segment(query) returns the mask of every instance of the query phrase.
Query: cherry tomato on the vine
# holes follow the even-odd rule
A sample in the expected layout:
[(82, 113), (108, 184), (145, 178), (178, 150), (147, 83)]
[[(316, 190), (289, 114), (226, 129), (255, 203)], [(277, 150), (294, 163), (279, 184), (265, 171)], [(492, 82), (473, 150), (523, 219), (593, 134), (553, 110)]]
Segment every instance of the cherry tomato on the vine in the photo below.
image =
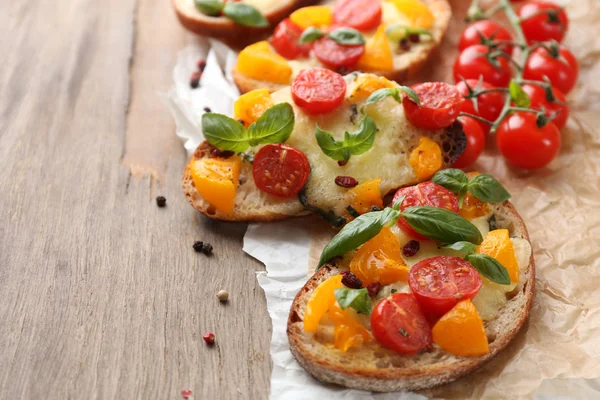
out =
[(380, 25), (382, 18), (382, 9), (380, 1), (366, 0), (339, 0), (334, 7), (333, 14), (334, 23), (350, 27), (362, 31), (367, 31), (375, 29)]
[(490, 50), (484, 45), (473, 45), (461, 52), (455, 62), (453, 69), (454, 82), (458, 82), (464, 79), (473, 79), (477, 80), (481, 77), (486, 82), (497, 87), (504, 87), (508, 86), (512, 76), (511, 68), (508, 60), (504, 57), (499, 56), (495, 57), (493, 61), (489, 59), (488, 54)]
[(530, 1), (519, 8), (518, 15), (521, 20), (521, 26), (524, 34), (529, 44), (554, 40), (560, 43), (563, 39), (565, 34), (568, 29), (569, 22), (565, 11), (558, 5), (552, 2), (540, 1)]
[(301, 56), (308, 56), (312, 47), (312, 43), (299, 44), (298, 41), (302, 33), (302, 29), (288, 18), (280, 22), (275, 29), (271, 41), (272, 46), (274, 47), (278, 54), (288, 59), (295, 59)]
[(561, 91), (554, 87), (552, 89), (552, 97), (557, 101), (550, 101), (547, 96), (546, 90), (542, 87), (535, 85), (526, 84), (521, 87), (529, 95), (531, 102), (531, 108), (539, 110), (545, 109), (547, 117), (558, 112), (557, 116), (552, 121), (559, 130), (564, 127), (569, 117), (570, 112), (569, 107), (566, 103), (566, 99), (564, 94)]
[(501, 153), (508, 162), (518, 167), (528, 169), (539, 169), (544, 167), (550, 163), (557, 155), (559, 151), (561, 143), (561, 137), (558, 128), (551, 122), (542, 127), (538, 127), (536, 114), (529, 112), (515, 112), (501, 122), (496, 132), (496, 140), (497, 146)]
[(570, 92), (575, 85), (577, 81), (579, 73), (579, 66), (577, 60), (570, 50), (560, 45), (558, 58), (553, 57), (546, 48), (539, 48), (533, 51), (526, 63), (523, 73), (524, 79), (543, 81), (546, 76), (549, 79), (553, 86), (557, 88), (566, 95)]
[(278, 197), (287, 198), (295, 197), (305, 185), (309, 177), (311, 169), (309, 162), (305, 154), (299, 150), (290, 146), (283, 144), (268, 144), (263, 147), (256, 153), (253, 164), (252, 172), (254, 180), (258, 188), (262, 191)]
[[(462, 51), (473, 45), (482, 44), (482, 41), (480, 35), (485, 38), (497, 41), (512, 41), (512, 36), (506, 28), (495, 22), (490, 20), (481, 20), (472, 23), (464, 30), (460, 38), (459, 45), (459, 51)], [(503, 44), (499, 48), (508, 54), (512, 54), (513, 46), (508, 44)]]
[(342, 67), (349, 68), (355, 65), (363, 54), (365, 50), (365, 45), (342, 45), (327, 37), (323, 37), (314, 43), (313, 51), (318, 60), (327, 66), (334, 69)]
[(292, 83), (291, 89), (292, 97), (295, 103), (307, 113), (312, 114), (322, 114), (330, 112), (340, 106), (344, 99), (346, 91), (346, 83), (343, 77), (339, 74), (333, 71), (322, 68), (309, 68), (301, 71)]
[(454, 168), (464, 168), (469, 166), (477, 160), (483, 151), (485, 146), (485, 135), (479, 123), (475, 119), (463, 116), (457, 119), (462, 126), (467, 139), (467, 144), (465, 150), (452, 166)]
[[(483, 118), (493, 123), (500, 115), (504, 106), (506, 95), (499, 91), (493, 91), (491, 92), (482, 94), (476, 97), (477, 109), (475, 106), (475, 99), (466, 99), (462, 106), (461, 112), (472, 114)], [(466, 96), (469, 94), (469, 87), (473, 90), (477, 89), (482, 90), (494, 89), (494, 86), (488, 83), (483, 81), (479, 85), (479, 81), (472, 79), (467, 79), (469, 80), (459, 82), (456, 86), (461, 95)], [(483, 122), (478, 121), (484, 133), (488, 133), (490, 129), (490, 125)]]
[(411, 87), (420, 99), (420, 106), (413, 102), (409, 96), (405, 96), (402, 102), (407, 119), (414, 125), (420, 128), (433, 130), (440, 129), (450, 126), (457, 118), (464, 100), (454, 85), (442, 82), (428, 82), (415, 85)]

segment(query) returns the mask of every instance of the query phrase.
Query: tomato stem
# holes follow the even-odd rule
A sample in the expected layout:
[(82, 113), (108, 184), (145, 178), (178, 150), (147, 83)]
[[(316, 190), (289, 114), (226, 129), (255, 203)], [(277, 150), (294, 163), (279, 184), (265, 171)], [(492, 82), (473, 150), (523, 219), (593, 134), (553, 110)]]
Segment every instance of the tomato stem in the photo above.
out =
[(484, 118), (469, 113), (461, 112), (460, 114), (459, 112), (459, 117), (467, 117), (472, 118), (478, 121), (485, 123), (489, 125), (493, 125), (493, 122), (490, 121)]

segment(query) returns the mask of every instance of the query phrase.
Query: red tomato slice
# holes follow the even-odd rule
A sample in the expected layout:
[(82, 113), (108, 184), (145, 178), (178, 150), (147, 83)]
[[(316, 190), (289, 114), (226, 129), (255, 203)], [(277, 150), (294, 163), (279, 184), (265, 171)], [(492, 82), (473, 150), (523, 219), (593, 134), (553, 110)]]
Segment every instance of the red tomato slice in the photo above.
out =
[(496, 65), (492, 64), (486, 56), (489, 51), (488, 47), (484, 45), (472, 45), (461, 52), (457, 58), (453, 67), (453, 76), (456, 83), (464, 79), (472, 79), (477, 80), (481, 77), (485, 81), (496, 87), (507, 87), (512, 77), (512, 71), (508, 60), (503, 57), (495, 57)]
[[(474, 99), (466, 99), (461, 108), (461, 112), (472, 114), (483, 118), (492, 122), (496, 120), (500, 115), (504, 106), (505, 100), (505, 94), (501, 92), (491, 92), (477, 96), (477, 110), (475, 107)], [(456, 86), (459, 92), (463, 97), (469, 94), (467, 83), (472, 90), (478, 88), (478, 80), (468, 79), (465, 81), (460, 81)], [(478, 122), (480, 125), (484, 133), (488, 133), (490, 129), (490, 125), (482, 122)], [(480, 88), (484, 90), (495, 88), (487, 82), (482, 82)]]
[(459, 122), (462, 126), (467, 139), (467, 144), (465, 150), (452, 166), (454, 168), (465, 168), (476, 162), (483, 151), (485, 146), (485, 135), (478, 121), (469, 117), (459, 117)]
[[(446, 209), (455, 213), (459, 212), (458, 200), (455, 194), (443, 187), (432, 182), (424, 182), (417, 185), (400, 189), (394, 196), (392, 204), (396, 203), (404, 195), (404, 199), (400, 207), (401, 211), (413, 206), (431, 206)], [(416, 232), (403, 217), (398, 222), (399, 227), (407, 234), (417, 239), (426, 240), (426, 237)]]
[(344, 68), (349, 68), (355, 65), (363, 54), (365, 50), (365, 45), (342, 45), (327, 37), (323, 37), (314, 43), (313, 51), (318, 60), (325, 65), (333, 69)]
[(378, 303), (371, 316), (371, 326), (374, 337), (385, 347), (403, 354), (412, 355), (426, 349), (432, 345), (432, 335), (430, 326), (413, 295), (405, 293), (396, 293)]
[(406, 95), (403, 99), (403, 106), (407, 119), (414, 125), (420, 128), (433, 130), (447, 127), (456, 121), (464, 100), (455, 86), (442, 82), (429, 82), (415, 85), (411, 87), (416, 93), (420, 100), (421, 108)]
[[(471, 45), (482, 44), (480, 35), (487, 39), (491, 39), (495, 41), (512, 41), (512, 35), (502, 25), (490, 20), (481, 20), (472, 23), (464, 30), (460, 38), (459, 45), (459, 51), (462, 51)], [(512, 54), (513, 46), (509, 45), (503, 45), (499, 47), (508, 54)]]
[(524, 79), (543, 81), (546, 76), (549, 79), (553, 86), (557, 88), (566, 95), (570, 92), (577, 82), (579, 73), (579, 68), (578, 63), (574, 55), (567, 48), (560, 46), (559, 52), (560, 58), (555, 58), (544, 48), (538, 48), (531, 54), (526, 63), (523, 73)]
[(291, 90), (294, 102), (307, 113), (312, 114), (322, 114), (330, 112), (340, 106), (344, 99), (346, 91), (346, 83), (343, 77), (339, 74), (333, 71), (321, 68), (303, 69), (298, 75), (292, 83)]
[(298, 41), (302, 33), (302, 29), (288, 18), (283, 20), (282, 22), (278, 24), (273, 34), (271, 41), (272, 46), (274, 47), (278, 54), (288, 59), (295, 59), (302, 56), (308, 56), (312, 47), (311, 43), (303, 44), (298, 44)]
[[(518, 11), (518, 15), (521, 20), (521, 26), (524, 34), (529, 44), (536, 42), (542, 42), (554, 40), (560, 43), (563, 39), (568, 28), (569, 24), (568, 18), (564, 10), (558, 4), (538, 0), (526, 3)], [(543, 11), (553, 11), (558, 19), (554, 20), (547, 14)]]
[(309, 162), (305, 154), (299, 150), (287, 145), (281, 144), (268, 144), (260, 149), (255, 155), (252, 172), (254, 180), (258, 188), (262, 191), (278, 197), (289, 198), (296, 196), (305, 185), (309, 177), (311, 169)]
[(333, 12), (333, 17), (336, 24), (348, 26), (361, 31), (367, 31), (375, 29), (380, 25), (382, 18), (382, 8), (379, 0), (339, 0), (335, 6)]
[(408, 279), (408, 283), (414, 295), (423, 311), (439, 317), (448, 312), (460, 301), (473, 298), (482, 286), (482, 281), (478, 272), (469, 262), (458, 257), (439, 256), (420, 261), (411, 268)]
[(552, 121), (559, 130), (564, 127), (569, 117), (570, 111), (568, 104), (567, 105), (565, 96), (561, 91), (554, 87), (552, 89), (553, 97), (561, 103), (548, 101), (545, 89), (537, 85), (532, 85), (526, 84), (521, 87), (530, 96), (531, 102), (531, 107), (537, 110), (545, 109), (547, 117), (557, 112), (558, 114)]

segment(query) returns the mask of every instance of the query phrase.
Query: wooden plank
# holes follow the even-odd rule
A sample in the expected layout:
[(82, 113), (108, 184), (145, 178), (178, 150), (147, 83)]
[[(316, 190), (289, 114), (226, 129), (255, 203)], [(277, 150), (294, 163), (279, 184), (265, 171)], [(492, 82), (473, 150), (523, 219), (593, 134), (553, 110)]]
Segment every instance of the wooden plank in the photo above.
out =
[[(25, 2), (7, 3), (0, 17), (0, 50), (5, 57), (0, 75), (0, 188), (4, 203), (0, 210), (0, 398), (72, 399), (77, 398), (179, 398), (181, 389), (192, 389), (195, 398), (267, 398), (270, 368), (268, 353), (270, 327), (264, 297), (253, 274), (262, 267), (245, 256), (240, 248), (245, 225), (215, 223), (200, 217), (186, 202), (179, 190), (179, 179), (186, 155), (173, 139), (173, 125), (155, 92), (168, 90), (174, 54), (186, 41), (167, 2), (108, 0), (100, 7), (90, 0), (56, 2), (49, 6)], [(215, 256), (208, 259), (190, 249), (195, 240), (209, 240), (215, 247)], [(217, 333), (217, 346), (209, 349), (200, 338), (208, 329)], [(221, 305), (214, 294), (223, 287), (230, 292), (230, 303)], [(153, 199), (159, 194), (167, 196), (168, 207), (158, 209)], [(141, 177), (133, 177), (122, 163), (139, 165)], [(126, 158), (143, 145), (142, 158)]]

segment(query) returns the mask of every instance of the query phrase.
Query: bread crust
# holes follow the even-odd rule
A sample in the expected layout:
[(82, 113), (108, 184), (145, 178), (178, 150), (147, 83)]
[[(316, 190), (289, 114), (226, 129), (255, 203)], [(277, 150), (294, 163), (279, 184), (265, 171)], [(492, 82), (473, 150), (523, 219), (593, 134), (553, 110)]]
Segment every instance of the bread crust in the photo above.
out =
[(316, 4), (320, 0), (281, 0), (279, 7), (266, 15), (265, 16), (271, 25), (265, 28), (249, 27), (238, 24), (225, 17), (213, 17), (205, 15), (198, 11), (193, 4), (193, 0), (172, 0), (173, 6), (180, 23), (188, 30), (199, 35), (211, 37), (222, 41), (231, 47), (238, 50), (250, 44), (257, 42), (266, 38), (272, 33), (274, 27), (296, 9)]
[[(302, 320), (303, 312), (308, 297), (320, 282), (340, 272), (335, 265), (328, 264), (321, 268), (298, 293), (292, 305), (288, 321), (287, 330), (291, 352), (299, 363), (313, 376), (322, 381), (357, 389), (381, 392), (421, 390), (449, 383), (479, 368), (495, 356), (514, 339), (528, 317), (535, 292), (535, 265), (532, 251), (529, 262), (527, 280), (519, 291), (503, 308), (499, 317), (489, 323), (493, 323), (502, 317), (503, 313), (514, 312), (513, 307), (517, 307), (516, 319), (506, 318), (507, 326), (489, 346), (490, 353), (479, 357), (452, 357), (456, 362), (448, 363), (445, 359), (432, 365), (420, 365), (380, 368), (356, 368), (333, 357), (325, 359), (317, 354), (304, 333)], [(506, 202), (498, 207), (498, 212), (505, 215), (512, 228), (511, 236), (517, 236), (529, 241), (529, 236), (524, 222), (510, 202)]]

